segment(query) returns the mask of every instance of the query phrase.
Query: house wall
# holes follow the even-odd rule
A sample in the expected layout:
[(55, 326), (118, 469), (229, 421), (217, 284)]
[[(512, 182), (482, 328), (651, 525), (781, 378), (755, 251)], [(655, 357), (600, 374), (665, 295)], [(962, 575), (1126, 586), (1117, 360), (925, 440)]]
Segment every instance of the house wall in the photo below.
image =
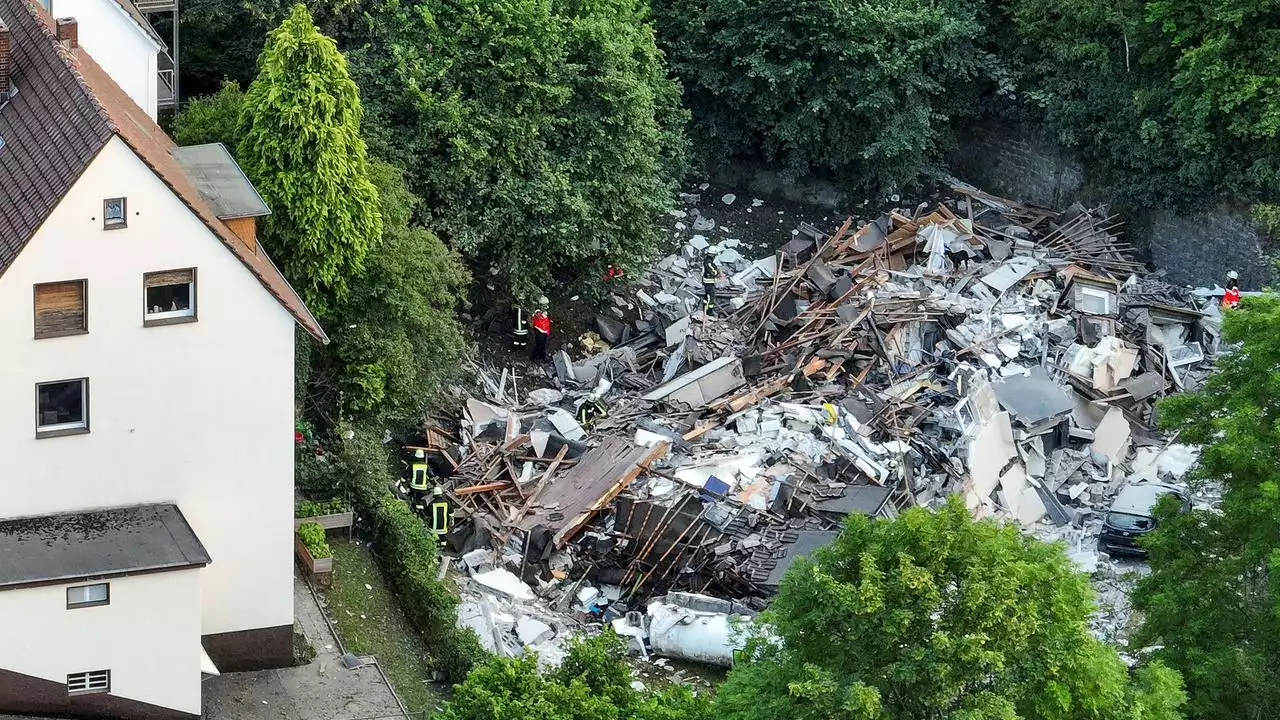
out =
[[(203, 633), (207, 635), (262, 628), (279, 629), (272, 637), (289, 639), (292, 620), (292, 533), (294, 320), (258, 280), (117, 137), (111, 140), (0, 279), (0, 518), (144, 503), (173, 502), (179, 506), (213, 559), (203, 575)], [(33, 283), (81, 278), (88, 278), (88, 334), (33, 341)], [(35, 382), (89, 377), (89, 434), (39, 439), (35, 438)], [(143, 328), (143, 273), (197, 267), (197, 322)], [(102, 230), (102, 199), (127, 195), (128, 228)]]
[[(111, 670), (111, 695), (197, 715), (201, 712), (200, 633), (201, 568), (110, 579), (110, 605), (72, 609), (66, 608), (66, 585), (54, 585), (0, 592), (0, 668), (64, 685), (68, 674), (88, 671)], [(6, 698), (20, 703), (28, 698)]]
[(155, 120), (157, 116), (157, 83), (158, 53), (161, 49), (114, 0), (51, 0), (51, 14), (55, 17), (73, 17), (77, 20), (79, 43), (125, 92)]

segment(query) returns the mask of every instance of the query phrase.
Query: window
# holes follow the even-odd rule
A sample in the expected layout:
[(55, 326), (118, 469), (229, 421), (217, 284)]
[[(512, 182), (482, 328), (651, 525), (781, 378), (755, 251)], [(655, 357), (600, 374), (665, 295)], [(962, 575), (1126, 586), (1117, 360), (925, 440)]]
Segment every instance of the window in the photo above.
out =
[(1112, 295), (1105, 291), (1088, 287), (1081, 287), (1081, 311), (1087, 313), (1097, 315), (1107, 315), (1111, 314), (1111, 303)]
[(76, 673), (67, 675), (67, 688), (69, 694), (101, 693), (110, 691), (110, 669)]
[(98, 584), (86, 585), (67, 588), (67, 608), (72, 609), (105, 605), (109, 604), (109, 583), (99, 583)]
[(148, 326), (181, 322), (193, 322), (196, 318), (196, 272), (194, 268), (150, 273), (144, 275), (144, 291), (145, 295), (144, 324)]
[(127, 203), (126, 198), (112, 198), (103, 200), (103, 219), (104, 229), (113, 229), (122, 228), (127, 226)]
[(39, 339), (87, 333), (87, 280), (70, 281), (39, 284), (34, 286), (34, 338)]
[(88, 432), (88, 379), (80, 379), (41, 383), (36, 385), (37, 405), (36, 432), (38, 437), (48, 437)]

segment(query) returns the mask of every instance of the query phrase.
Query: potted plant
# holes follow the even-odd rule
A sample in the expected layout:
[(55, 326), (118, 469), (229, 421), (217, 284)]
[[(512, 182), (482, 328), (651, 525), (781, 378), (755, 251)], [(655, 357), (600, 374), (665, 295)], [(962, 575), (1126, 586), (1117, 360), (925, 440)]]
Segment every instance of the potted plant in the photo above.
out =
[(309, 500), (303, 500), (297, 503), (295, 509), (295, 529), (306, 523), (316, 523), (326, 530), (345, 529), (349, 538), (354, 519), (354, 514), (344, 501), (338, 497), (327, 501), (318, 502)]
[(307, 522), (298, 526), (295, 537), (295, 543), (296, 551), (311, 576), (321, 580), (332, 572), (332, 554), (325, 535), (325, 529), (317, 523)]

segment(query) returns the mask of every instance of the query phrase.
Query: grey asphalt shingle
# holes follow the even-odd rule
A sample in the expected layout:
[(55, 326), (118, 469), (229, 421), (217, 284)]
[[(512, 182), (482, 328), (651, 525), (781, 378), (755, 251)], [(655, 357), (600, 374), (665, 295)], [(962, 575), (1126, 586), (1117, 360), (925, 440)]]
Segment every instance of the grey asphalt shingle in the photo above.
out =
[(153, 504), (110, 509), (29, 517), (0, 521), (0, 589), (135, 573), (198, 567), (210, 563), (210, 557), (177, 506), (170, 504)]

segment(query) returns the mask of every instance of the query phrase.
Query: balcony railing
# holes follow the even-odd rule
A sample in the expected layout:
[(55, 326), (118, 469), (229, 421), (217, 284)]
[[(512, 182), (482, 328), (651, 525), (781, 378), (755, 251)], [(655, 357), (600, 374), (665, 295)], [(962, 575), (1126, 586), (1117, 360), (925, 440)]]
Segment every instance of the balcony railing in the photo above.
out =
[(176, 10), (177, 6), (177, 0), (134, 0), (134, 6), (140, 11), (144, 13), (161, 12), (170, 12)]
[(175, 76), (175, 68), (173, 60), (167, 53), (161, 52), (158, 59), (157, 104), (159, 108), (177, 107), (177, 99), (174, 86)]

